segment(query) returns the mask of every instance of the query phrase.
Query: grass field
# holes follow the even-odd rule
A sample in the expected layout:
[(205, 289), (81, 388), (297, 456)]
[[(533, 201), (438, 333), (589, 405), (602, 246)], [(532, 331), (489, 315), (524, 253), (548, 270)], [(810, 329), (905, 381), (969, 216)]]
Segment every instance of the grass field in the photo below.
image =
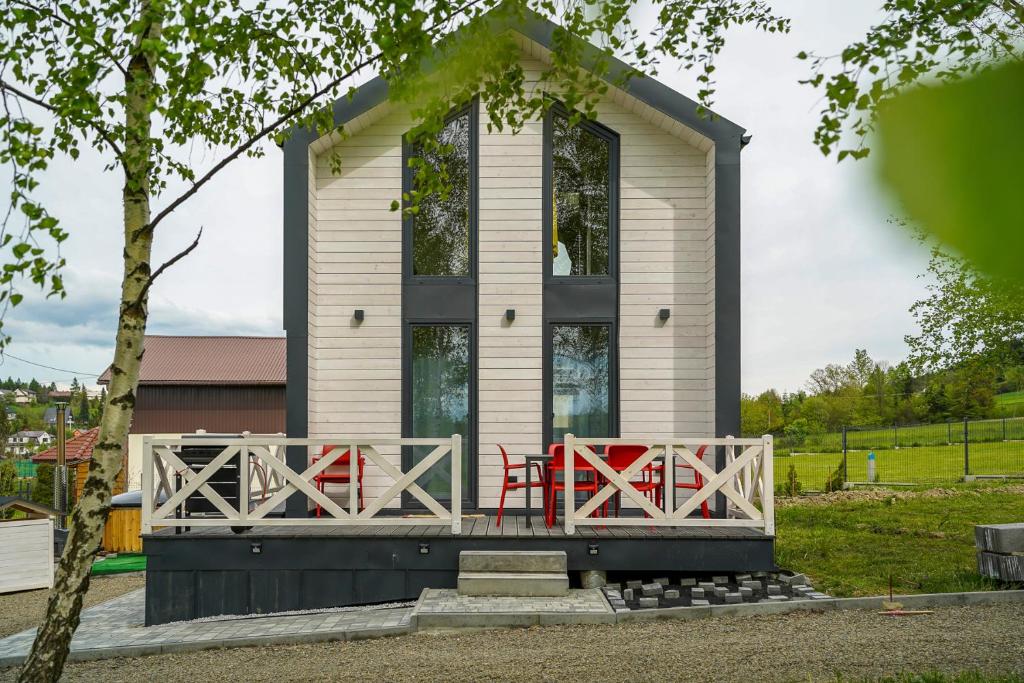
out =
[(973, 528), (976, 524), (1018, 522), (1024, 519), (1024, 498), (1020, 486), (957, 487), (953, 490), (906, 492), (855, 492), (824, 503), (813, 498), (777, 509), (776, 561), (780, 566), (809, 574), (815, 586), (837, 596), (877, 595), (887, 593), (891, 574), (896, 593), (950, 592), (993, 589), (999, 585), (977, 574)]
[[(945, 446), (906, 447), (897, 449), (875, 449), (877, 481), (896, 483), (938, 483), (960, 481), (964, 475), (964, 449), (962, 443)], [(1024, 441), (969, 443), (969, 459), (970, 475), (998, 474), (1024, 474)], [(828, 477), (842, 462), (842, 453), (797, 453), (774, 457), (776, 483), (785, 481), (790, 465), (796, 465), (798, 479), (805, 490), (822, 490)], [(847, 458), (847, 481), (867, 482), (868, 450), (849, 450)]]
[(996, 395), (995, 400), (997, 407), (1004, 409), (1015, 410), (1016, 414), (1020, 414), (1024, 413), (1024, 391), (1018, 391)]

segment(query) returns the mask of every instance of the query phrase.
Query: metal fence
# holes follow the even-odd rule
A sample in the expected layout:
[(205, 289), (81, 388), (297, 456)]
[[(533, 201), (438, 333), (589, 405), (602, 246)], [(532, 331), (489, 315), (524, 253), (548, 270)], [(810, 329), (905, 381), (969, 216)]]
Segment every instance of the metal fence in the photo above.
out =
[(802, 438), (784, 436), (776, 438), (775, 461), (776, 482), (786, 483), (791, 465), (803, 490), (827, 490), (846, 483), (929, 484), (961, 481), (966, 478), (996, 476), (1024, 476), (1024, 418), (997, 419), (866, 428), (848, 427), (839, 432), (808, 435)]
[(30, 460), (25, 459), (23, 460), (14, 460), (18, 478), (36, 477), (37, 467), (37, 463)]

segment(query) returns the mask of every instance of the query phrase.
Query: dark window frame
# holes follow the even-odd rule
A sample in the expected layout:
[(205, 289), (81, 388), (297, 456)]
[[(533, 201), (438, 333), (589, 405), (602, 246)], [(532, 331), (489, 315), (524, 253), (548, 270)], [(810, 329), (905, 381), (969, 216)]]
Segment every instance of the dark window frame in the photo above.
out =
[(609, 196), (608, 275), (580, 275), (558, 276), (553, 274), (552, 236), (553, 232), (553, 158), (554, 116), (568, 118), (571, 114), (562, 103), (555, 102), (551, 105), (545, 114), (543, 122), (543, 176), (542, 181), (543, 257), (543, 277), (545, 285), (553, 283), (600, 285), (617, 285), (619, 278), (619, 247), (620, 179), (620, 137), (617, 132), (593, 120), (582, 118), (576, 125), (609, 142)]
[[(470, 197), (469, 218), (470, 276), (429, 276), (412, 274), (413, 217), (403, 217), (402, 241), (401, 336), (401, 432), (403, 438), (412, 438), (412, 327), (418, 325), (469, 325), (470, 331), (471, 370), (470, 375), (469, 438), (463, 444), (463, 451), (467, 456), (468, 484), (462, 502), (464, 510), (476, 510), (479, 500), (479, 428), (478, 397), (479, 367), (478, 273), (479, 181), (479, 101), (475, 96), (468, 104), (452, 110), (446, 117), (446, 122), (468, 112), (470, 127)], [(407, 162), (413, 154), (413, 145), (403, 135), (402, 154), (403, 194), (412, 189), (413, 174)], [(407, 492), (402, 492), (402, 509), (421, 510), (425, 507)], [(401, 454), (402, 469), (407, 472), (412, 465), (412, 448), (404, 447)]]
[(551, 249), (553, 222), (553, 115), (566, 117), (570, 114), (564, 105), (555, 101), (545, 114), (543, 122), (542, 220), (543, 244), (542, 417), (544, 446), (552, 443), (553, 433), (553, 325), (610, 325), (609, 414), (609, 438), (620, 436), (619, 278), (620, 250), (620, 137), (617, 132), (595, 121), (583, 118), (577, 125), (609, 141), (609, 274), (600, 276), (553, 276), (553, 257)]
[[(460, 285), (475, 284), (478, 279), (479, 260), (478, 256), (479, 204), (479, 105), (478, 98), (473, 98), (469, 103), (450, 112), (445, 118), (445, 124), (468, 113), (470, 133), (469, 150), (469, 223), (468, 227), (469, 267), (469, 274), (464, 276), (413, 275), (414, 217), (410, 215), (403, 215), (402, 236), (402, 276), (403, 284), (449, 284)], [(403, 197), (412, 192), (415, 173), (409, 166), (409, 160), (415, 156), (413, 143), (403, 136), (402, 147), (402, 189)], [(403, 210), (409, 203), (403, 199)]]

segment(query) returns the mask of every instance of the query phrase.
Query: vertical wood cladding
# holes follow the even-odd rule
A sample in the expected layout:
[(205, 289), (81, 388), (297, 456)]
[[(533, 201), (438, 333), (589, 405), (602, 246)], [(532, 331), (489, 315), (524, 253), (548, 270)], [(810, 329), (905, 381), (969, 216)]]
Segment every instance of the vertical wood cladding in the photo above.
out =
[(135, 415), (130, 433), (189, 433), (201, 428), (209, 432), (230, 432), (276, 433), (285, 431), (285, 385), (259, 386), (145, 385), (138, 387)]

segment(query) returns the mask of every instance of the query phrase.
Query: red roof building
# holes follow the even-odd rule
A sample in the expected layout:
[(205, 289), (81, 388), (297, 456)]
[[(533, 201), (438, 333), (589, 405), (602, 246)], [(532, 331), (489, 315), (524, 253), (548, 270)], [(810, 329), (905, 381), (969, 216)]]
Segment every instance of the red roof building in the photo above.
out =
[[(66, 441), (66, 461), (68, 465), (91, 460), (93, 450), (99, 435), (99, 427), (82, 431), (76, 430), (71, 438)], [(31, 457), (32, 461), (38, 463), (55, 463), (57, 458), (57, 448), (54, 446)]]

